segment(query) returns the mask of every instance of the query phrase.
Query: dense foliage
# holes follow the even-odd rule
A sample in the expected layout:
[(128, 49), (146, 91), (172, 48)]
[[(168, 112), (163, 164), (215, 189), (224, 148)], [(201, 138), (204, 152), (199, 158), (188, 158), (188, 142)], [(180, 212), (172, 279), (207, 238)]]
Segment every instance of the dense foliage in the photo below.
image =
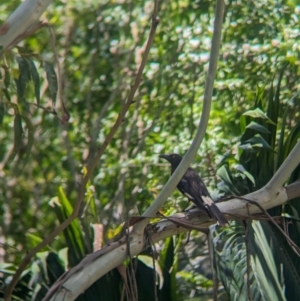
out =
[[(0, 261), (13, 264), (1, 268), (9, 273), (17, 266), (24, 254), (52, 230), (70, 214), (76, 198), (79, 180), (85, 171), (84, 166), (94, 158), (97, 148), (103, 143), (128, 95), (142, 57), (150, 26), (153, 1), (82, 1), (53, 1), (45, 15), (55, 35), (45, 26), (12, 49), (5, 52), (1, 58), (0, 99), (1, 142), (0, 149), (0, 242), (5, 245), (0, 255)], [(177, 152), (183, 154), (191, 143), (200, 116), (210, 48), (215, 3), (207, 0), (161, 1), (159, 8), (159, 24), (141, 83), (129, 112), (101, 160), (88, 188), (85, 201), (78, 220), (49, 246), (36, 260), (40, 273), (42, 264), (53, 262), (56, 268), (53, 278), (42, 279), (49, 286), (68, 265), (73, 266), (87, 253), (93, 250), (93, 230), (99, 224), (104, 225), (104, 243), (117, 233), (120, 224), (130, 216), (143, 212), (158, 194), (169, 175), (169, 165), (158, 160), (159, 153)], [(299, 21), (300, 9), (296, 1), (251, 1), (227, 1), (223, 29), (223, 36), (211, 114), (206, 136), (194, 164), (215, 197), (220, 194), (243, 194), (263, 187), (283, 161), (299, 137)], [(189, 247), (185, 246), (181, 237), (173, 239), (160, 246), (163, 251), (160, 263), (176, 267), (173, 272), (165, 276), (167, 293), (173, 286), (172, 301), (211, 293), (213, 289), (207, 256), (207, 249), (194, 247), (205, 240), (202, 235), (194, 234)], [(161, 211), (167, 215), (185, 207), (187, 201), (175, 192)], [(4, 0), (0, 5), (0, 18), (3, 22), (20, 2)], [(235, 233), (214, 233), (220, 240), (234, 236), (244, 240), (240, 225)], [(300, 210), (295, 201), (285, 211), (295, 216)], [(68, 123), (61, 122), (64, 104), (71, 117)], [(232, 293), (221, 275), (224, 298)], [(26, 279), (38, 284), (31, 275), (36, 275), (34, 262)], [(67, 246), (73, 250), (67, 256), (62, 250)], [(39, 290), (35, 287), (37, 294), (43, 295), (47, 289)], [(298, 179), (298, 169), (291, 179)], [(175, 278), (183, 280), (175, 286)], [(254, 296), (256, 300), (266, 300), (259, 296)], [(281, 207), (272, 213), (281, 213)]]

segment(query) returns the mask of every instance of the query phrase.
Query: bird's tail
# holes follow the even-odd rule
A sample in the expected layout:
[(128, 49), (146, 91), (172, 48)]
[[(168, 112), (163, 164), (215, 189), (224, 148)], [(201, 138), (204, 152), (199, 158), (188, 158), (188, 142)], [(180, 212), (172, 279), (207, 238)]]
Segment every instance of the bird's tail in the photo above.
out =
[(210, 215), (217, 220), (218, 224), (222, 226), (229, 226), (227, 219), (224, 216), (219, 209), (215, 204), (214, 202), (209, 203), (211, 204), (206, 204), (206, 207)]
[(229, 226), (227, 219), (224, 216), (216, 205), (212, 200), (210, 196), (206, 195), (207, 196), (202, 195), (201, 197), (210, 216), (216, 219), (219, 225), (224, 226)]

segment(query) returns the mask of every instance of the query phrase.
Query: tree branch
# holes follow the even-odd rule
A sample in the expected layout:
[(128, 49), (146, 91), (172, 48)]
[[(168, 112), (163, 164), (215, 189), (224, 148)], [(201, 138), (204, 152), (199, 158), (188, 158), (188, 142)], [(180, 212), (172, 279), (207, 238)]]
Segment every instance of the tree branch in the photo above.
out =
[[(288, 191), (282, 185), (287, 179), (300, 162), (300, 142), (298, 142), (294, 148), (280, 167), (271, 179), (265, 186), (258, 190), (250, 194), (244, 196), (245, 199), (249, 199), (256, 202), (261, 204), (265, 210), (282, 204), (290, 197), (294, 197), (298, 196), (295, 190), (295, 186), (298, 187), (300, 186), (300, 182), (295, 182)], [(236, 213), (240, 213), (244, 212), (244, 208), (247, 207), (249, 214), (254, 214), (259, 212), (259, 209), (254, 205), (238, 199), (231, 199), (230, 202), (223, 202), (218, 204), (221, 211), (225, 213), (231, 213), (232, 211)]]
[[(217, 0), (214, 25), (214, 30), (210, 55), (209, 65), (204, 95), (203, 108), (197, 132), (193, 141), (189, 149), (183, 158), (180, 164), (168, 181), (158, 196), (147, 210), (143, 214), (144, 217), (155, 215), (158, 210), (163, 206), (163, 204), (171, 194), (193, 160), (199, 148), (205, 134), (209, 118), (214, 81), (216, 74), (217, 65), (221, 40), (221, 34), (223, 21), (224, 5), (224, 0)], [(136, 225), (134, 230), (141, 235), (145, 227), (149, 221), (149, 219), (145, 219)]]
[(300, 162), (300, 142), (298, 142), (285, 160), (268, 183), (267, 183), (265, 187), (269, 190), (271, 194), (276, 194), (277, 192), (278, 187), (282, 187), (286, 181), (287, 181), (291, 174), (298, 165)]
[[(126, 246), (129, 242), (131, 257), (140, 253), (142, 249), (146, 248), (148, 244), (143, 244), (143, 237), (135, 234), (130, 236), (130, 241), (126, 242), (128, 238), (126, 236), (96, 252), (88, 255), (76, 266), (57, 280), (48, 292), (43, 301), (53, 300), (57, 301), (61, 300), (68, 301), (74, 300), (94, 282), (112, 269), (118, 266), (126, 259), (128, 254)], [(201, 230), (216, 222), (202, 212), (197, 208), (186, 212), (178, 213), (170, 217), (153, 224), (149, 224), (146, 229), (149, 237), (148, 241), (155, 243), (177, 234), (187, 232), (194, 228)], [(293, 190), (293, 197), (300, 197), (300, 182), (296, 182), (280, 189), (286, 193), (278, 194), (274, 199), (270, 199), (266, 203), (265, 196), (260, 189), (261, 198), (259, 200), (258, 191), (247, 195), (248, 199), (258, 198), (258, 203), (265, 209), (269, 209), (271, 204), (275, 206), (282, 204), (289, 200), (290, 191)], [(254, 216), (249, 216), (249, 207), (244, 205), (248, 202), (239, 199), (240, 207), (232, 208), (228, 219), (241, 219), (240, 215), (244, 215), (243, 219), (259, 219)], [(231, 206), (232, 199), (225, 202), (216, 204), (219, 208), (223, 205)], [(252, 213), (261, 213), (261, 211), (257, 206), (253, 206)], [(297, 193), (295, 189), (296, 183), (298, 188)]]
[(40, 27), (38, 20), (42, 14), (53, 0), (26, 0), (21, 3), (15, 11), (14, 11), (0, 28), (0, 45), (3, 51), (14, 46), (20, 41)]

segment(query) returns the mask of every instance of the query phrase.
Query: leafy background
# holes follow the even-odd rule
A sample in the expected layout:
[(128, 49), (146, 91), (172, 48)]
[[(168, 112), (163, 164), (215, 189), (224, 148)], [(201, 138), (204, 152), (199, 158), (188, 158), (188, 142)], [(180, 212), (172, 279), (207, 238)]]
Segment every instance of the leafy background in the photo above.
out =
[[(0, 161), (0, 241), (3, 245), (0, 254), (3, 282), (9, 282), (9, 276), (26, 252), (35, 245), (69, 215), (75, 200), (79, 179), (108, 133), (126, 99), (142, 57), (150, 27), (153, 1), (72, 1), (53, 1), (44, 15), (54, 31), (55, 41), (51, 36), (49, 29), (44, 27), (9, 51), (5, 52), (1, 59), (0, 98)], [(160, 153), (176, 152), (184, 154), (192, 141), (202, 108), (202, 100), (210, 48), (215, 3), (211, 1), (182, 1), (161, 1), (159, 11), (160, 21), (141, 84), (136, 94), (135, 102), (100, 162), (91, 182), (79, 218), (32, 262), (22, 280), (29, 285), (19, 282), (19, 298), (34, 298), (38, 301), (66, 267), (74, 266), (87, 253), (93, 251), (94, 228), (100, 224), (104, 226), (103, 235), (104, 244), (119, 231), (119, 225), (130, 216), (143, 212), (158, 194), (169, 175), (169, 166), (157, 159)], [(260, 188), (267, 182), (295, 144), (299, 136), (299, 21), (300, 7), (297, 1), (267, 1), (227, 1), (223, 27), (223, 36), (210, 120), (206, 135), (193, 165), (199, 172), (215, 198), (223, 194), (244, 194)], [(193, 232), (189, 243), (185, 244), (185, 237), (173, 238), (157, 246), (160, 252), (160, 264), (163, 268), (164, 284), (157, 297), (172, 300), (210, 300), (213, 295), (213, 284), (205, 236)], [(244, 228), (237, 222), (233, 232), (216, 229), (212, 234), (214, 248), (216, 273), (221, 281), (218, 290), (219, 297), (225, 300), (242, 300), (248, 297), (244, 281), (246, 261), (246, 242)], [(277, 258), (263, 270), (270, 269), (274, 276), (272, 284), (282, 293), (275, 296), (289, 301), (299, 288), (299, 261), (280, 235), (273, 228), (271, 236), (283, 249), (283, 264)], [(271, 300), (257, 286), (263, 283), (257, 268), (265, 256), (272, 256), (272, 249), (266, 254), (260, 255), (257, 262), (253, 259), (251, 279), (254, 300)], [(69, 124), (63, 124), (53, 112), (55, 106), (60, 117), (62, 109), (56, 97), (58, 86), (55, 78), (58, 74), (55, 51), (59, 57), (61, 94), (71, 118)], [(171, 214), (186, 207), (186, 200), (175, 191), (161, 211), (165, 214)], [(296, 199), (283, 208), (272, 209), (271, 214), (278, 215), (282, 213), (298, 216), (300, 209)], [(0, 5), (0, 20), (4, 21), (18, 5), (19, 1), (4, 1)], [(256, 224), (249, 229), (267, 245), (271, 242), (259, 231), (266, 231), (266, 225)], [(96, 282), (83, 300), (100, 300), (95, 293), (99, 287)], [(299, 244), (297, 223), (290, 228), (290, 236)], [(114, 271), (105, 281), (120, 283), (120, 275)], [(153, 295), (140, 289), (140, 300), (153, 300)], [(145, 275), (142, 259), (137, 262), (137, 271)], [(227, 284), (228, 272), (240, 279), (233, 278), (234, 286)], [(145, 283), (153, 282), (153, 269), (148, 266), (150, 273)], [(116, 296), (107, 293), (107, 300), (119, 299), (122, 290)], [(237, 274), (232, 264), (236, 259), (241, 268)], [(280, 264), (285, 266), (283, 281), (280, 277)], [(300, 177), (297, 169), (291, 177), (292, 182)], [(249, 252), (254, 256), (255, 238)], [(225, 259), (225, 271), (218, 269)], [(239, 257), (232, 251), (237, 245)], [(51, 278), (45, 271), (52, 270)]]

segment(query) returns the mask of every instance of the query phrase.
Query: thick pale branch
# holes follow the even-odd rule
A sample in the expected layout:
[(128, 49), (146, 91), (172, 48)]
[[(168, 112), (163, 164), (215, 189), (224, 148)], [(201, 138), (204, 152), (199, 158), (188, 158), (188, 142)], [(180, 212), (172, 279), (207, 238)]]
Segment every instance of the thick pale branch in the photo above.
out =
[[(81, 293), (85, 290), (95, 281), (104, 275), (110, 270), (118, 266), (127, 258), (126, 243), (126, 238), (124, 237), (116, 242), (112, 246), (108, 246), (101, 250), (91, 254), (84, 258), (82, 262), (68, 272), (64, 278), (57, 281), (54, 288), (44, 299), (44, 301), (51, 300), (59, 301), (60, 300), (73, 300)], [(189, 210), (191, 211), (175, 214), (169, 219), (165, 219), (157, 223), (148, 225), (146, 229), (147, 235), (151, 238), (148, 240), (154, 243), (160, 241), (177, 234), (186, 232), (193, 228), (199, 229), (206, 227), (216, 222), (208, 217), (205, 213), (199, 213), (198, 209)], [(279, 194), (275, 197), (271, 199), (269, 193), (262, 189), (243, 197), (245, 198), (257, 201), (265, 210), (275, 206), (282, 204), (294, 197), (300, 197), (300, 182), (296, 182), (286, 187), (282, 187)], [(249, 212), (252, 214), (261, 212), (258, 207), (247, 203), (246, 201), (238, 199), (233, 199), (216, 205), (225, 213), (225, 211), (230, 212), (228, 219), (234, 219), (235, 213), (240, 220), (240, 215), (250, 218)], [(138, 255), (142, 249), (146, 247), (143, 243), (143, 237), (135, 234), (130, 236), (130, 252), (131, 256)], [(188, 225), (187, 227), (179, 226), (181, 225)]]
[[(105, 274), (114, 268), (118, 266), (128, 258), (128, 251), (126, 246), (126, 242), (123, 240), (124, 242), (111, 251), (100, 257), (96, 257), (97, 254), (101, 254), (101, 250), (90, 255), (94, 255), (84, 259), (86, 262), (85, 266), (89, 266), (88, 272), (83, 266), (83, 269), (78, 268), (78, 272), (72, 275), (73, 276), (65, 281), (64, 285), (57, 290), (53, 296), (48, 294), (42, 301), (50, 300), (49, 298), (56, 301), (60, 300), (67, 301), (75, 300), (80, 294), (97, 280), (103, 272)], [(138, 254), (142, 251), (144, 247), (143, 243), (143, 237), (134, 236), (130, 241), (130, 254)], [(105, 263), (104, 266), (102, 261), (105, 256)], [(74, 280), (77, 284), (74, 288)], [(82, 271), (86, 274), (83, 276)], [(101, 267), (99, 271), (99, 266)]]
[(295, 182), (291, 184), (286, 187), (286, 191), (288, 196), (288, 200), (289, 200), (299, 197), (300, 195), (299, 190), (300, 192), (300, 181), (296, 181), (298, 182)]
[(288, 156), (283, 163), (276, 172), (275, 174), (266, 186), (266, 189), (273, 195), (274, 195), (278, 192), (278, 188), (281, 188), (288, 179), (289, 178), (291, 174), (299, 164), (300, 162), (300, 142), (298, 142)]
[[(300, 142), (298, 142), (294, 148), (272, 178), (264, 187), (257, 191), (247, 195), (243, 197), (259, 203), (265, 208), (263, 209), (268, 209), (273, 207), (284, 203), (288, 199), (287, 190), (282, 186), (287, 179), (300, 162)], [(222, 212), (233, 213), (240, 213), (244, 212), (244, 208), (247, 207), (248, 213), (253, 214), (259, 212), (259, 208), (253, 204), (249, 204), (245, 201), (238, 199), (233, 199), (228, 202), (219, 204), (219, 207)], [(296, 181), (289, 190), (292, 197), (296, 197), (297, 192), (295, 190)]]
[[(255, 202), (259, 203), (264, 209), (269, 209), (276, 206), (284, 203), (288, 199), (286, 189), (282, 187), (282, 188), (278, 189), (276, 196), (272, 196), (269, 191), (265, 186), (259, 190), (247, 195), (243, 196), (244, 199), (248, 199)], [(247, 214), (255, 214), (260, 212), (259, 208), (253, 204), (251, 204), (244, 200), (238, 198), (234, 198), (226, 202), (219, 203), (218, 206), (221, 212), (231, 214), (245, 214), (245, 209)]]
[(38, 28), (37, 24), (40, 17), (45, 10), (52, 1), (53, 0), (26, 0), (20, 4), (18, 8), (14, 11), (0, 28), (0, 45), (2, 48), (4, 50), (13, 46), (20, 40), (28, 35), (28, 32), (34, 32), (33, 28)]

